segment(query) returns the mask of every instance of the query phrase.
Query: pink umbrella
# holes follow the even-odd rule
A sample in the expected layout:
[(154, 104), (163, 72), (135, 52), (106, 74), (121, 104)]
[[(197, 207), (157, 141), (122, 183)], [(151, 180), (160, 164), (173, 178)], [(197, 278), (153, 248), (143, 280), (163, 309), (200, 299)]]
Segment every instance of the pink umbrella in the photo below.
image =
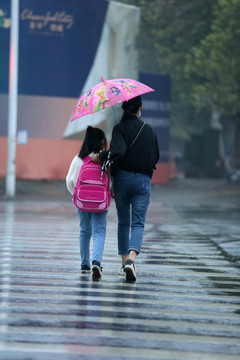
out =
[(129, 79), (114, 79), (105, 81), (101, 76), (101, 82), (89, 90), (81, 96), (73, 113), (71, 121), (86, 115), (94, 113), (99, 110), (103, 110), (107, 107), (126, 101), (137, 96), (154, 90), (146, 85), (139, 82), (135, 80)]

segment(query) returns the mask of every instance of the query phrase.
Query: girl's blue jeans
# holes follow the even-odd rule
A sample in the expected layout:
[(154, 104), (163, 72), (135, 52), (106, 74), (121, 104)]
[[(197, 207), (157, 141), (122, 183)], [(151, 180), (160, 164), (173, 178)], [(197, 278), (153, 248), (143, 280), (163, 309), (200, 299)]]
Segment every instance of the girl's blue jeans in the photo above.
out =
[(106, 230), (106, 222), (107, 210), (101, 213), (96, 213), (84, 212), (77, 209), (77, 211), (80, 221), (80, 230), (79, 241), (80, 245), (81, 265), (90, 265), (90, 243), (91, 235), (93, 238), (93, 244), (92, 261), (95, 260), (101, 263), (103, 254), (105, 240)]
[(146, 215), (148, 206), (150, 201), (151, 187), (151, 181), (149, 176), (139, 173), (134, 173), (122, 170), (117, 172), (114, 179), (114, 194), (118, 217), (118, 251), (119, 255), (127, 255), (131, 250), (135, 250), (138, 253), (140, 253), (143, 236)]

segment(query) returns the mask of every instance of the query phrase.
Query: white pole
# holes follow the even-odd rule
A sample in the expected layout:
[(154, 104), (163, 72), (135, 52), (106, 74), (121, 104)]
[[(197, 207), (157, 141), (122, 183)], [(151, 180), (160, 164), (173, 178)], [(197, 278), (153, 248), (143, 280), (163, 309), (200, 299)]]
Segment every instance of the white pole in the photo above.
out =
[(6, 197), (9, 199), (13, 199), (15, 196), (15, 189), (16, 185), (15, 170), (16, 146), (17, 119), (17, 115), (18, 85), (18, 49), (19, 27), (19, 0), (11, 0), (11, 20), (10, 43), (9, 70), (9, 95), (8, 118), (8, 151), (7, 166), (6, 189)]

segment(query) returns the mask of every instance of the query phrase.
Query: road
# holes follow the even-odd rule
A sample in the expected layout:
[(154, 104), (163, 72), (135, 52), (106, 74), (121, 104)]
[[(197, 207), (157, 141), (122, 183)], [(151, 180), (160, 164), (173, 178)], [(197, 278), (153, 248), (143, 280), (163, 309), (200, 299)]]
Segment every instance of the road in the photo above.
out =
[(142, 251), (137, 260), (137, 283), (130, 283), (118, 274), (120, 267), (116, 241), (117, 221), (114, 201), (109, 209), (106, 241), (103, 262), (103, 275), (100, 281), (93, 281), (90, 275), (80, 275), (78, 236), (79, 228), (77, 215), (63, 183), (33, 183), (23, 182), (18, 184), (16, 201), (6, 201), (0, 191), (0, 275), (0, 359), (49, 360), (102, 359), (159, 360), (240, 360), (240, 313), (239, 309), (240, 291), (240, 187), (227, 184), (223, 181), (195, 180), (182, 180), (163, 186), (153, 186), (151, 203), (148, 211)]

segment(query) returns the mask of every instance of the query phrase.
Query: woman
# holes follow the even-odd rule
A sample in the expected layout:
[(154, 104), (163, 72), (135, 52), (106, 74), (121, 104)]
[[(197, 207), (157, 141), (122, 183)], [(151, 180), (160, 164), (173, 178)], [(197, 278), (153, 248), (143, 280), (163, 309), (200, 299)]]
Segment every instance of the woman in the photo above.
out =
[[(122, 104), (123, 114), (120, 123), (115, 126), (112, 133), (112, 139), (110, 145), (110, 160), (112, 161), (111, 172), (114, 178), (114, 193), (118, 219), (118, 252), (122, 259), (122, 267), (120, 273), (125, 274), (127, 280), (136, 281), (136, 275), (135, 258), (140, 253), (147, 209), (150, 201), (151, 185), (151, 179), (155, 166), (159, 159), (159, 151), (157, 139), (153, 130), (149, 125), (144, 123), (140, 118), (142, 107), (142, 101), (140, 95)], [(100, 155), (100, 162), (103, 164), (109, 151), (103, 151)]]

